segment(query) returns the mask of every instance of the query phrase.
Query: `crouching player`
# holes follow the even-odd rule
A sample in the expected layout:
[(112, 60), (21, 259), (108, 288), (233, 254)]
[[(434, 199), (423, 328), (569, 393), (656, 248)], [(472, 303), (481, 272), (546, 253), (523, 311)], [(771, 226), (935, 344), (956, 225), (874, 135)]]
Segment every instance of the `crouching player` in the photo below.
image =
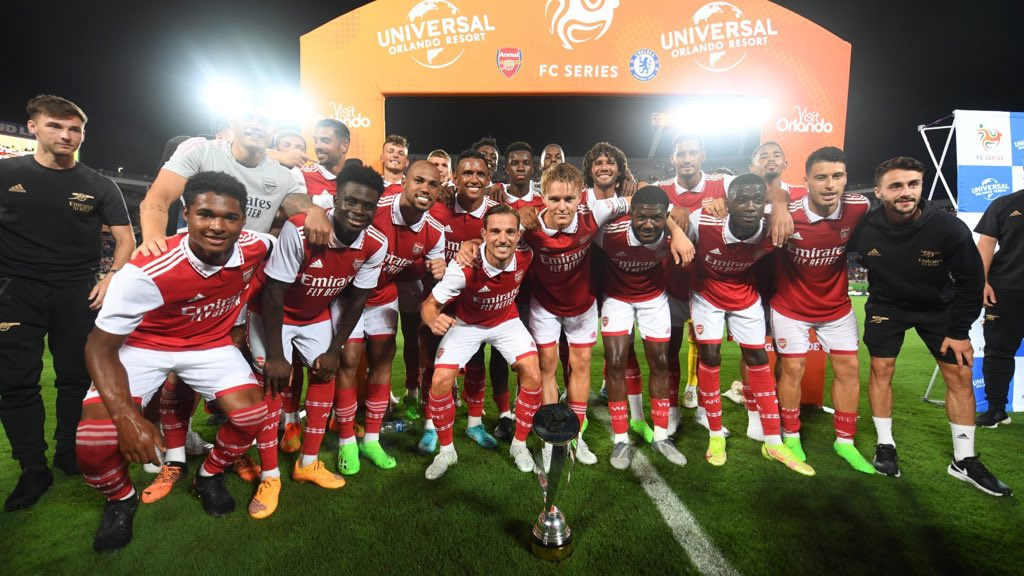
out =
[[(242, 183), (223, 173), (201, 172), (187, 180), (183, 195), (188, 232), (168, 239), (168, 251), (158, 255), (137, 257), (115, 276), (84, 351), (93, 386), (83, 402), (82, 418), (77, 431), (77, 458), (86, 482), (108, 498), (93, 545), (96, 552), (114, 552), (132, 540), (132, 523), (139, 499), (128, 474), (128, 462), (158, 462), (163, 443), (157, 428), (143, 417), (139, 408), (149, 402), (169, 373), (176, 373), (208, 401), (216, 400), (228, 418), (217, 434), (215, 445), (194, 477), (193, 488), (207, 513), (217, 517), (232, 511), (236, 503), (224, 484), (223, 472), (250, 446), (267, 414), (263, 393), (246, 360), (232, 344), (230, 332), (257, 267), (265, 260), (272, 244), (269, 236), (243, 231), (247, 194)], [(185, 463), (173, 463), (185, 475)]]
[[(441, 446), (440, 451), (426, 471), (427, 480), (439, 479), (458, 458), (452, 441), (455, 408), (451, 393), (458, 372), (484, 343), (491, 344), (512, 366), (518, 377), (520, 388), (515, 410), (516, 428), (510, 451), (517, 467), (525, 473), (534, 469), (533, 459), (526, 445), (526, 440), (532, 427), (534, 414), (541, 404), (540, 372), (535, 342), (518, 317), (515, 300), (534, 254), (529, 248), (517, 249), (521, 234), (519, 214), (505, 204), (489, 207), (483, 217), (483, 247), (475, 267), (463, 267), (454, 260), (450, 262), (443, 277), (422, 305), (422, 323), (438, 336), (443, 336), (436, 355), (428, 406)], [(442, 307), (455, 300), (455, 317), (442, 313)]]
[[(249, 345), (268, 394), (268, 404), (281, 403), (277, 392), (287, 386), (292, 368), (285, 354), (297, 350), (304, 364), (312, 369), (306, 397), (306, 422), (299, 461), (293, 469), (292, 479), (299, 482), (309, 482), (328, 489), (342, 488), (346, 481), (328, 470), (317, 457), (335, 394), (335, 373), (338, 366), (338, 356), (359, 320), (369, 292), (376, 286), (388, 246), (387, 239), (371, 225), (383, 187), (383, 179), (372, 168), (352, 165), (338, 174), (334, 209), (327, 212), (332, 224), (331, 238), (327, 246), (313, 246), (304, 238), (304, 214), (294, 216), (285, 223), (281, 231), (278, 244), (265, 269), (266, 281), (249, 323)], [(277, 509), (281, 487), (276, 445), (279, 419), (269, 415), (257, 438), (262, 469), (260, 485), (249, 506), (250, 515), (258, 519), (269, 517)], [(330, 306), (351, 283), (347, 302), (334, 327)]]
[(751, 269), (756, 261), (771, 252), (773, 245), (767, 233), (764, 219), (768, 188), (761, 176), (745, 174), (733, 180), (728, 187), (727, 202), (728, 215), (723, 219), (704, 214), (700, 209), (690, 216), (690, 235), (696, 246), (695, 270), (691, 278), (691, 312), (699, 350), (698, 386), (708, 418), (710, 438), (706, 458), (713, 466), (725, 465), (727, 458), (722, 420), (719, 373), (721, 360), (720, 351), (725, 324), (740, 347), (747, 366), (752, 391), (757, 403), (765, 439), (761, 452), (766, 458), (777, 460), (803, 475), (814, 475), (814, 469), (800, 460), (782, 441), (775, 385), (764, 346), (766, 328), (764, 314)]

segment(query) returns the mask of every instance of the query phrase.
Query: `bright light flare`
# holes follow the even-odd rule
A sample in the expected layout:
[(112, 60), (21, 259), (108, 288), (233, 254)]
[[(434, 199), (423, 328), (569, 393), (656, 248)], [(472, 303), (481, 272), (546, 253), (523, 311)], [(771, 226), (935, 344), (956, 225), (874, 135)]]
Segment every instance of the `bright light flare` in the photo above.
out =
[(652, 122), (657, 126), (670, 126), (677, 130), (702, 133), (738, 132), (761, 126), (768, 120), (771, 110), (770, 103), (761, 99), (703, 99), (690, 101), (668, 114), (660, 113), (653, 115)]
[(264, 87), (260, 89), (243, 89), (240, 83), (230, 79), (219, 78), (209, 82), (201, 92), (201, 99), (211, 115), (217, 118), (225, 118), (242, 111), (255, 111), (272, 119), (279, 128), (289, 127), (299, 129), (312, 122), (313, 112), (308, 102), (298, 91), (282, 87)]

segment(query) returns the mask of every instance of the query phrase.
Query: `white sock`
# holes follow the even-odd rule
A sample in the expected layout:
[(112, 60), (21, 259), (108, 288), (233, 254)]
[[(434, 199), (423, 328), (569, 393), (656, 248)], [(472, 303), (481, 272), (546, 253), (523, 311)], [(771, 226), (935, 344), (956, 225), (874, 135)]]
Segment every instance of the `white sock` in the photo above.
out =
[(698, 406), (695, 413), (695, 420), (699, 422), (707, 422), (706, 409), (702, 406)]
[(678, 407), (669, 407), (669, 422), (680, 419), (680, 413)]
[(169, 462), (186, 462), (186, 453), (185, 448), (183, 445), (182, 447), (172, 448), (167, 450), (164, 456), (163, 461), (164, 463)]
[(468, 428), (471, 428), (475, 426), (482, 426), (482, 418), (480, 417), (468, 416)]
[(276, 468), (268, 470), (265, 469), (261, 471), (260, 476), (261, 481), (265, 480), (271, 477), (280, 478), (281, 474), (279, 468)]
[(800, 437), (800, 433), (798, 432), (792, 433), (783, 431), (782, 433), (782, 437), (785, 438), (795, 438), (799, 439)]
[(343, 446), (345, 445), (352, 444), (356, 442), (356, 437), (354, 436), (350, 436), (352, 437), (343, 438), (345, 437), (339, 438), (339, 445)]
[(960, 461), (966, 458), (975, 456), (974, 437), (975, 439), (975, 426), (967, 426), (950, 423), (953, 441), (954, 457), (955, 461)]
[(712, 437), (718, 437), (723, 438), (725, 437), (724, 430), (720, 430), (716, 431), (709, 431), (709, 436)]
[(366, 432), (368, 433), (364, 433), (363, 441), (364, 443), (369, 442), (379, 442), (379, 433), (370, 433)]
[(628, 395), (628, 401), (631, 420), (643, 420), (644, 418), (642, 395)]
[(287, 412), (283, 414), (284, 424), (297, 424), (300, 422), (299, 413), (297, 412), (293, 412), (291, 413)]
[(514, 438), (511, 442), (511, 446), (513, 447), (520, 446), (525, 446), (526, 444), (527, 443), (523, 440), (519, 440)]
[(627, 443), (629, 442), (628, 438), (628, 434), (613, 434), (613, 444), (623, 443)]
[(435, 427), (433, 422), (431, 418), (427, 417), (425, 420), (424, 426), (424, 430), (435, 430)]
[(842, 444), (846, 444), (853, 445), (855, 441), (851, 438), (837, 438), (835, 443)]
[(765, 443), (769, 446), (778, 446), (783, 444), (782, 440), (780, 435), (765, 435)]
[(653, 442), (656, 442), (667, 439), (668, 437), (667, 429), (658, 426), (654, 426), (653, 431)]
[(129, 499), (133, 497), (136, 493), (136, 491), (133, 486), (129, 494), (120, 500), (120, 501), (124, 501)]
[(877, 444), (887, 444), (895, 446), (895, 443), (892, 434), (892, 418), (886, 418), (872, 417), (876, 431), (877, 437)]
[(301, 467), (307, 467), (311, 465), (319, 459), (317, 454), (310, 455), (302, 454), (300, 464)]
[(514, 416), (510, 409), (509, 411), (505, 411), (500, 413), (499, 418), (503, 418), (514, 419)]
[(444, 445), (440, 445), (440, 452), (447, 453), (455, 453), (455, 450), (453, 442), (452, 444)]

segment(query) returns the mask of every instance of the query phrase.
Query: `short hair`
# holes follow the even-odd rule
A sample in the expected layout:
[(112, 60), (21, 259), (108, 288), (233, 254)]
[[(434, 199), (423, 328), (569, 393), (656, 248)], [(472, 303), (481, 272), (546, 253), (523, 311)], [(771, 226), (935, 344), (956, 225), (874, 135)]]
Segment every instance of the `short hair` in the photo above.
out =
[(350, 141), (350, 130), (344, 123), (332, 118), (323, 118), (315, 124), (315, 129), (324, 128), (330, 128), (338, 139), (342, 141)]
[(483, 217), (483, 222), (484, 228), (486, 228), (489, 216), (504, 215), (506, 214), (515, 216), (517, 228), (520, 224), (520, 216), (517, 210), (505, 204), (496, 204), (487, 209)]
[(299, 132), (295, 130), (289, 129), (280, 130), (275, 136), (272, 147), (276, 149), (276, 148), (281, 140), (288, 137), (299, 137), (305, 145), (306, 143), (305, 137)]
[(40, 114), (44, 114), (56, 118), (60, 118), (77, 117), (82, 120), (83, 124), (88, 121), (87, 117), (83, 110), (76, 104), (64, 98), (58, 96), (42, 94), (34, 97), (27, 102), (26, 111), (29, 119), (33, 119)]
[(556, 147), (562, 155), (563, 161), (565, 157), (564, 151), (561, 146), (555, 143), (550, 143), (545, 146), (542, 150), (541, 161), (542, 166), (547, 156), (547, 149), (551, 147)]
[(846, 164), (847, 160), (844, 151), (838, 148), (831, 146), (826, 146), (813, 151), (808, 157), (805, 163), (805, 173), (809, 173), (811, 168), (815, 163), (824, 162), (832, 162)]
[(652, 205), (662, 207), (667, 211), (669, 206), (669, 200), (667, 195), (663, 189), (658, 186), (652, 185), (641, 187), (634, 195), (631, 202), (633, 206), (644, 205)]
[(921, 172), (923, 174), (925, 171), (925, 165), (914, 157), (898, 156), (882, 162), (875, 170), (874, 175), (874, 183), (876, 187), (879, 186), (881, 180), (884, 175), (890, 171), (897, 170), (904, 170)]
[(477, 159), (483, 161), (489, 172), (490, 169), (486, 157), (480, 152), (474, 148), (465, 150), (458, 155), (455, 164), (452, 168), (456, 171), (461, 162), (467, 159)]
[(584, 180), (584, 176), (580, 169), (569, 163), (563, 162), (552, 166), (541, 175), (541, 186), (542, 194), (546, 194), (551, 183), (556, 182), (562, 182), (578, 189), (582, 195)]
[(198, 195), (211, 192), (217, 195), (230, 197), (237, 200), (241, 210), (245, 213), (247, 202), (247, 191), (243, 183), (227, 173), (214, 171), (205, 171), (194, 174), (186, 181), (182, 197), (184, 201), (186, 209), (190, 209)]
[(734, 171), (727, 167), (722, 166), (714, 169), (711, 172), (712, 175), (720, 175), (733, 176), (735, 175)]
[(534, 154), (533, 148), (528, 143), (521, 141), (513, 142), (506, 147), (504, 154), (506, 161), (512, 152), (523, 151), (527, 151), (530, 155), (531, 159), (533, 158)]
[(446, 159), (450, 165), (451, 159), (449, 154), (445, 150), (441, 149), (435, 149), (428, 154), (427, 158), (442, 157)]
[(364, 166), (363, 162), (358, 158), (347, 158), (343, 165), (343, 169), (350, 166)]
[(591, 171), (594, 162), (599, 157), (603, 155), (613, 159), (619, 168), (617, 178), (615, 183), (617, 187), (623, 183), (627, 178), (632, 177), (628, 167), (628, 161), (623, 151), (615, 146), (607, 142), (599, 142), (592, 147), (585, 155), (583, 161), (583, 174), (585, 186), (589, 187), (593, 187), (594, 183)]
[(751, 185), (757, 185), (767, 194), (767, 185), (764, 179), (759, 175), (751, 173), (744, 173), (733, 179), (729, 184), (727, 194), (728, 199), (735, 197), (741, 187)]
[(392, 134), (387, 136), (384, 142), (384, 146), (390, 144), (408, 149), (408, 140), (403, 136), (395, 134)]
[(477, 150), (483, 146), (489, 146), (493, 147), (497, 152), (498, 148), (498, 144), (496, 139), (492, 137), (484, 137), (479, 140), (470, 146), (473, 150)]
[(755, 162), (760, 151), (766, 146), (773, 145), (777, 147), (784, 152), (783, 148), (778, 142), (774, 141), (767, 141), (762, 143), (755, 148), (751, 154), (751, 163)]
[(340, 192), (347, 183), (355, 183), (363, 185), (375, 191), (378, 198), (382, 195), (385, 188), (383, 178), (380, 173), (369, 167), (361, 165), (346, 165), (338, 175), (336, 179), (337, 189)]
[(673, 150), (681, 143), (687, 141), (694, 141), (698, 142), (700, 148), (703, 152), (705, 150), (703, 137), (700, 133), (694, 132), (680, 132), (673, 140)]

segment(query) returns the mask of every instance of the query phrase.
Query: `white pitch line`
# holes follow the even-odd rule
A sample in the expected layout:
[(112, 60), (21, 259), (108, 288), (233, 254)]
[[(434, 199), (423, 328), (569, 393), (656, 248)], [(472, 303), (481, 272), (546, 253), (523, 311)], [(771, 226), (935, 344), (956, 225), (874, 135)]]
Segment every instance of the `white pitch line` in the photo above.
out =
[[(662, 479), (643, 452), (635, 450), (631, 470), (638, 479), (671, 530), (677, 542), (700, 572), (706, 575), (739, 576), (740, 574), (727, 560), (702, 529), (690, 511)], [(610, 421), (607, 410), (597, 410), (595, 406), (592, 413), (597, 421), (601, 422), (610, 428)]]

